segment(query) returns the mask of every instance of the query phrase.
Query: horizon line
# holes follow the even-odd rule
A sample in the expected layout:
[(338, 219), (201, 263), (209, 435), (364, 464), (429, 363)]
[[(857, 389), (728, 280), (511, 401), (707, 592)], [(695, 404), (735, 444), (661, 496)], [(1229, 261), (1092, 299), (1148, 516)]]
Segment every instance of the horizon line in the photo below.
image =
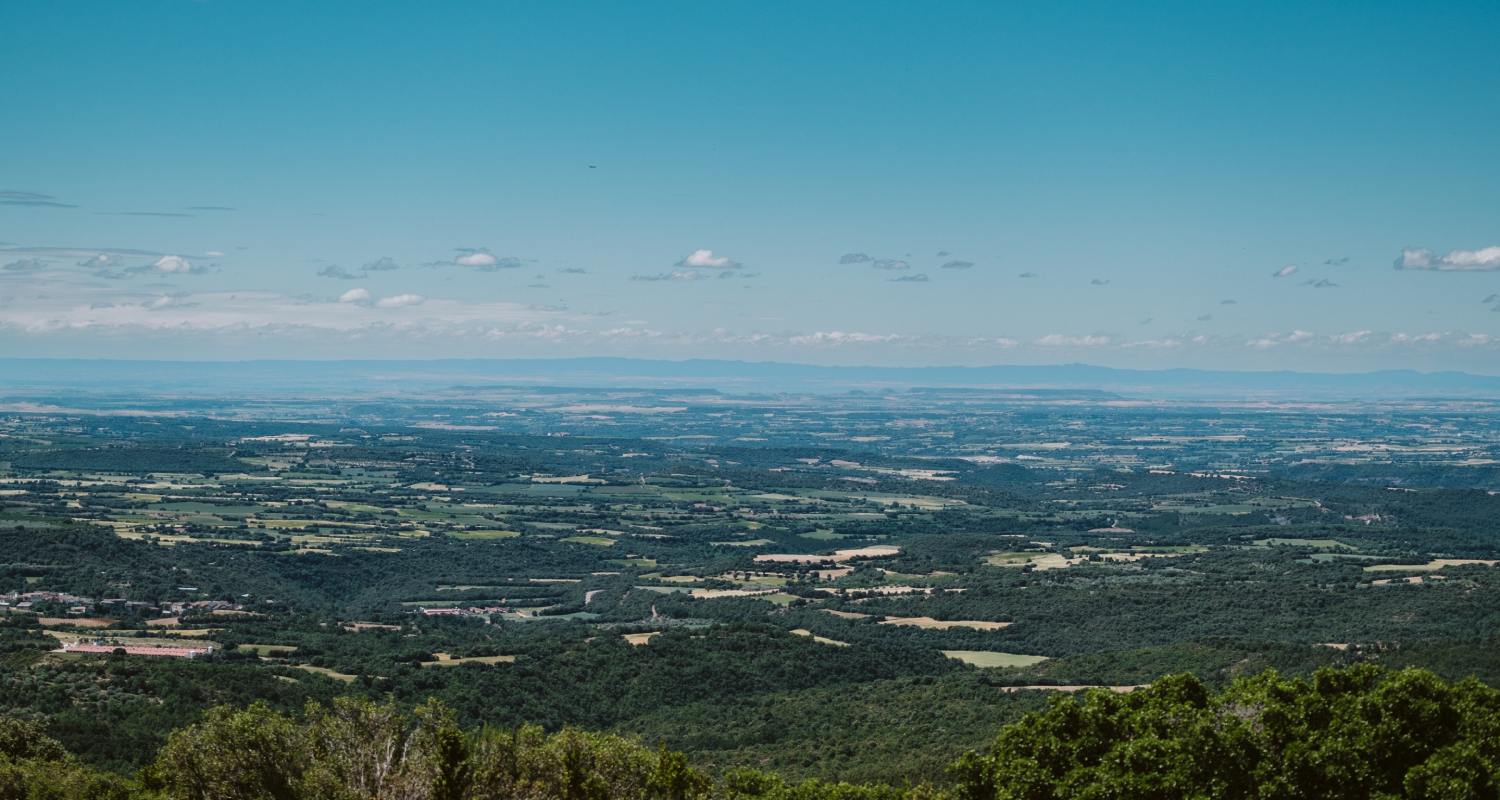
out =
[(129, 358), (94, 356), (0, 356), (0, 362), (65, 363), (93, 362), (192, 365), (244, 365), (285, 363), (304, 364), (421, 364), (495, 362), (514, 363), (536, 363), (600, 361), (687, 365), (698, 363), (751, 366), (792, 367), (825, 370), (879, 370), (925, 372), (945, 370), (1036, 369), (1087, 368), (1114, 372), (1147, 374), (1179, 372), (1212, 374), (1251, 375), (1361, 376), (1402, 374), (1420, 376), (1462, 376), (1479, 378), (1500, 379), (1500, 374), (1448, 369), (1429, 371), (1408, 367), (1344, 371), (1292, 369), (1239, 369), (1178, 366), (1150, 368), (1134, 367), (1118, 367), (1086, 362), (1015, 363), (911, 365), (845, 364), (823, 364), (811, 362), (696, 357), (679, 359), (599, 355), (585, 356), (528, 357), (342, 358), (264, 358), (208, 359)]

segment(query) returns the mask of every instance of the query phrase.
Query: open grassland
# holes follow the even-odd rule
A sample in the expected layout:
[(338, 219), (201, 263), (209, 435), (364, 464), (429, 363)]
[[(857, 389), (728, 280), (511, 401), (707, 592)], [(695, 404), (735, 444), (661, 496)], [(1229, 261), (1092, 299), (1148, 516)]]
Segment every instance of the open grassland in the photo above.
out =
[(881, 620), (880, 624), (906, 626), (934, 630), (967, 629), (986, 631), (1001, 630), (1013, 624), (1012, 622), (965, 620), (939, 620), (929, 617), (920, 616), (916, 617), (891, 617)]
[(446, 653), (434, 653), (435, 660), (421, 662), (420, 666), (424, 668), (431, 667), (446, 667), (459, 666), (467, 664), (480, 665), (513, 664), (517, 656), (511, 655), (456, 657)]
[(1026, 655), (994, 651), (952, 650), (943, 650), (943, 654), (950, 658), (956, 659), (970, 665), (982, 668), (1027, 667), (1049, 660), (1046, 656)]
[(587, 545), (601, 547), (609, 547), (615, 545), (616, 541), (610, 538), (599, 536), (581, 535), (577, 536), (562, 537), (560, 541), (566, 543)]
[(480, 530), (448, 530), (445, 534), (453, 538), (464, 540), (488, 540), (514, 538), (521, 536), (520, 532), (511, 530), (495, 529), (482, 529)]
[(347, 683), (355, 681), (358, 676), (340, 672), (331, 669), (305, 664), (296, 664), (293, 668), (332, 679), (338, 681)]
[(241, 643), (236, 646), (236, 650), (251, 652), (261, 656), (278, 657), (290, 655), (298, 650), (297, 646), (288, 645)]
[(1256, 546), (1276, 547), (1280, 546), (1289, 547), (1301, 547), (1326, 550), (1337, 549), (1356, 549), (1351, 546), (1335, 539), (1327, 538), (1301, 538), (1272, 537), (1253, 540)]
[(983, 562), (991, 566), (1020, 568), (1029, 567), (1038, 571), (1059, 569), (1083, 563), (1086, 559), (1082, 557), (1068, 557), (1057, 553), (1007, 552), (993, 554), (986, 557)]
[(814, 634), (814, 633), (807, 629), (797, 628), (790, 631), (793, 635), (811, 638), (815, 642), (832, 646), (843, 647), (849, 647), (849, 643)]

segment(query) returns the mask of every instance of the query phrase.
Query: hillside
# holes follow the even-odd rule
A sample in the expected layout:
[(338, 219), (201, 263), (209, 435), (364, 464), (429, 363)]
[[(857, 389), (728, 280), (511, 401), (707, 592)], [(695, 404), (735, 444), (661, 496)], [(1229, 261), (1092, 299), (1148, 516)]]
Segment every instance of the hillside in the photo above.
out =
[(737, 768), (715, 774), (696, 768), (681, 754), (616, 736), (566, 729), (550, 734), (537, 727), (461, 729), (452, 711), (433, 700), (411, 709), (352, 697), (309, 706), (300, 714), (283, 714), (263, 705), (215, 708), (196, 724), (174, 731), (151, 765), (129, 778), (87, 768), (32, 723), (0, 717), (0, 796), (7, 798), (94, 798), (98, 800), (291, 800), (377, 798), (381, 800), (552, 800), (762, 798), (769, 800), (895, 800), (899, 798), (978, 800), (1093, 798), (1493, 798), (1500, 783), (1500, 692), (1473, 680), (1450, 683), (1422, 670), (1391, 671), (1364, 665), (1316, 672), (1310, 679), (1286, 679), (1270, 671), (1236, 681), (1219, 694), (1188, 674), (1173, 675), (1127, 695), (1095, 689), (1080, 698), (1059, 695), (1048, 707), (1002, 729), (990, 747), (964, 756), (948, 768), (948, 780), (932, 785), (860, 785), (811, 780), (793, 784), (772, 773)]

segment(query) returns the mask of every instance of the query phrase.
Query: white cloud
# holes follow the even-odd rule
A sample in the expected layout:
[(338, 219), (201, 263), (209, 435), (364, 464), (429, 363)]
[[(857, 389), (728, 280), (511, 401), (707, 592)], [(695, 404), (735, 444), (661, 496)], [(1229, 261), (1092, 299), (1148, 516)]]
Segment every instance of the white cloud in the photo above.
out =
[(1071, 336), (1060, 334), (1048, 334), (1033, 341), (1035, 345), (1045, 347), (1094, 347), (1105, 346), (1111, 343), (1111, 337), (1100, 335)]
[(48, 288), (10, 303), (0, 302), (0, 342), (6, 337), (55, 337), (58, 343), (85, 336), (172, 343), (184, 334), (224, 337), (225, 342), (257, 341), (292, 343), (298, 348), (342, 347), (356, 342), (427, 347), (441, 342), (464, 352), (481, 352), (486, 342), (503, 341), (542, 348), (538, 353), (704, 354), (726, 346), (764, 357), (801, 351), (807, 354), (940, 353), (945, 360), (959, 353), (975, 360), (993, 359), (999, 349), (1055, 355), (1087, 349), (1097, 357), (1109, 352), (1180, 353), (1186, 359), (1239, 347), (1271, 357), (1291, 352), (1346, 357), (1354, 351), (1405, 353), (1426, 358), (1435, 353), (1463, 351), (1479, 362), (1500, 350), (1500, 335), (1459, 331), (1390, 333), (1355, 330), (1338, 334), (1285, 329), (1256, 338), (1167, 333), (1138, 341), (1104, 334), (1055, 333), (1040, 337), (952, 336), (933, 333), (886, 333), (844, 329), (763, 331), (716, 328), (708, 330), (661, 328), (640, 320), (522, 304), (422, 297), (412, 293), (379, 298), (363, 288), (319, 299), (266, 292), (215, 292), (167, 294), (94, 281), (71, 284), (64, 295), (55, 282), (39, 284), (30, 273), (10, 277), (11, 284)]
[(479, 267), (494, 267), (497, 263), (497, 258), (488, 251), (480, 250), (466, 253), (455, 258), (454, 263), (462, 266)]
[(156, 271), (166, 273), (190, 273), (195, 271), (194, 265), (185, 258), (174, 255), (164, 255), (151, 264), (151, 268)]
[(1391, 341), (1395, 343), (1424, 343), (1437, 342), (1442, 340), (1443, 334), (1436, 332), (1430, 332), (1419, 334), (1410, 334), (1402, 332), (1398, 332), (1390, 336)]
[(1314, 338), (1314, 334), (1308, 331), (1298, 329), (1285, 334), (1277, 333), (1268, 334), (1262, 337), (1250, 340), (1245, 343), (1247, 347), (1254, 349), (1267, 349), (1285, 344), (1297, 344), (1306, 342)]
[(391, 309), (419, 305), (425, 302), (426, 298), (422, 295), (410, 293), (405, 293), (382, 298), (374, 304), (379, 308), (386, 309)]
[(898, 341), (903, 337), (897, 334), (874, 334), (859, 332), (831, 331), (820, 331), (809, 334), (792, 336), (788, 339), (789, 343), (800, 346), (815, 345), (832, 345), (882, 343)]
[(1474, 250), (1453, 250), (1442, 256), (1438, 256), (1430, 250), (1423, 248), (1405, 248), (1395, 263), (1396, 269), (1407, 270), (1446, 271), (1500, 271), (1500, 245)]
[(225, 255), (222, 251), (210, 250), (204, 253), (205, 257), (215, 258), (222, 257)]
[[(458, 256), (453, 259), (453, 263), (460, 266), (470, 267), (482, 272), (493, 272), (503, 270), (520, 268), (527, 263), (525, 259), (513, 256), (498, 257), (486, 248), (462, 248)], [(386, 257), (366, 264), (361, 268), (366, 272), (395, 270), (400, 267), (392, 258)]]
[(979, 347), (997, 347), (1003, 349), (1011, 349), (1020, 345), (1020, 341), (1006, 337), (976, 337), (968, 340), (968, 344)]
[(144, 307), (155, 310), (166, 308), (179, 304), (179, 299), (164, 294), (144, 303)]
[(738, 263), (726, 256), (717, 256), (711, 249), (696, 249), (676, 265), (680, 267), (695, 268), (733, 269), (740, 267)]
[(1287, 277), (1294, 274), (1298, 271), (1298, 267), (1295, 265), (1287, 265), (1273, 273), (1273, 277), (1280, 278)]
[(175, 294), (164, 300), (161, 292), (124, 290), (120, 285), (91, 282), (69, 284), (66, 292), (57, 291), (62, 285), (54, 281), (27, 284), (35, 294), (20, 295), (22, 302), (6, 304), (0, 296), (0, 333), (40, 336), (88, 335), (115, 340), (159, 334), (166, 336), (189, 332), (238, 338), (250, 332), (269, 341), (278, 339), (316, 344), (341, 339), (367, 339), (375, 337), (394, 342), (440, 337), (456, 342), (477, 341), (486, 331), (519, 329), (567, 323), (570, 327), (593, 318), (566, 311), (505, 302), (428, 299), (418, 304), (406, 298), (386, 298), (386, 311), (371, 313), (373, 295), (354, 294), (347, 303), (333, 295), (321, 300), (260, 291), (228, 291)]

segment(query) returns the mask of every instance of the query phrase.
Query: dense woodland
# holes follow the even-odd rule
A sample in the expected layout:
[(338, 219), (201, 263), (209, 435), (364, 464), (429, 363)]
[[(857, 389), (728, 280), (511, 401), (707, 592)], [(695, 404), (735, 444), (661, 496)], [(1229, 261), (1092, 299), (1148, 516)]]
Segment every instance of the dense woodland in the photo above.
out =
[(294, 800), (323, 798), (430, 800), (551, 799), (559, 800), (757, 798), (769, 800), (993, 800), (1108, 797), (1119, 798), (1485, 798), (1500, 792), (1500, 692), (1473, 680), (1450, 684), (1422, 669), (1391, 672), (1369, 666), (1319, 670), (1307, 679), (1287, 679), (1273, 671), (1237, 680), (1220, 693), (1188, 674), (1166, 675), (1149, 687), (1123, 696), (1098, 688), (1079, 698), (1063, 696), (1002, 729), (989, 746), (963, 755), (948, 767), (946, 782), (896, 785), (789, 781), (773, 773), (741, 768), (714, 773), (695, 767), (683, 753), (644, 746), (636, 740), (567, 728), (549, 735), (538, 726), (462, 728), (451, 708), (432, 700), (414, 707), (343, 697), (287, 713), (259, 701), (246, 707), (215, 706), (197, 723), (172, 732), (152, 762), (134, 775), (123, 776), (87, 767), (33, 723), (0, 717), (0, 790), (6, 798), (114, 800)]

